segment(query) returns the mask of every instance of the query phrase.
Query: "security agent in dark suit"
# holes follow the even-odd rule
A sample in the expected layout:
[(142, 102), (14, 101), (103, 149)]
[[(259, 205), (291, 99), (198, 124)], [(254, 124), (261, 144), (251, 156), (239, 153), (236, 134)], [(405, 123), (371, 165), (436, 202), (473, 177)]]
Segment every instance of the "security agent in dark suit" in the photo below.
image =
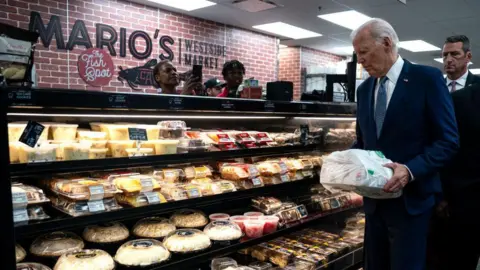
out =
[(393, 170), (393, 176), (384, 187), (385, 192), (403, 192), (402, 196), (396, 199), (379, 199), (364, 198), (364, 205), (366, 216), (365, 243), (365, 270), (425, 270), (427, 235), (431, 215), (435, 204), (435, 194), (441, 192), (441, 184), (438, 172), (453, 158), (458, 148), (458, 134), (452, 101), (440, 70), (430, 67), (412, 64), (398, 56), (398, 37), (391, 25), (382, 19), (371, 19), (352, 33), (353, 45), (359, 62), (371, 76), (357, 88), (357, 140), (353, 148), (382, 151), (384, 155), (395, 163), (385, 165)]
[(468, 71), (468, 66), (472, 58), (472, 54), (468, 37), (461, 35), (449, 36), (445, 41), (442, 53), (443, 57), (444, 69), (447, 75), (446, 82), (450, 92), (454, 92), (466, 87), (480, 82), (480, 77), (474, 75)]

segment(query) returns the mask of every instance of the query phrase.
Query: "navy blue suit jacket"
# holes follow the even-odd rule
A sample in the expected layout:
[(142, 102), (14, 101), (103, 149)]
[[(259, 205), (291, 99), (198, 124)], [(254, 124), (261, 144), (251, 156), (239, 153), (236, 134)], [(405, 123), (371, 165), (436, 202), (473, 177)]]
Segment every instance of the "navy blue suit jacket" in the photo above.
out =
[[(451, 160), (456, 153), (459, 146), (459, 139), (453, 104), (451, 97), (440, 70), (430, 67), (411, 64), (406, 59), (389, 104), (380, 136), (377, 140), (376, 126), (374, 116), (374, 93), (377, 79), (370, 77), (357, 88), (357, 140), (353, 147), (360, 149), (382, 151), (387, 158), (407, 166), (415, 179), (404, 188), (402, 196), (408, 213), (412, 215), (420, 214), (434, 206), (435, 202), (435, 194), (441, 192), (441, 184), (438, 171)], [(365, 212), (373, 213), (378, 200), (364, 198)]]

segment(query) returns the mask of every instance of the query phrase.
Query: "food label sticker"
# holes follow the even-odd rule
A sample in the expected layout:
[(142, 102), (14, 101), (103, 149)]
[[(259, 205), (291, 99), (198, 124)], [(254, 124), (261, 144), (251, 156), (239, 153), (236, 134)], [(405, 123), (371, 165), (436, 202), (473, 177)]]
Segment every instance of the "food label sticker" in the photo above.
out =
[(103, 200), (96, 200), (94, 201), (88, 201), (87, 203), (89, 211), (89, 212), (93, 213), (98, 212), (105, 211), (105, 206), (103, 202)]
[(140, 179), (141, 183), (141, 191), (144, 192), (149, 192), (153, 190), (154, 185), (153, 183), (153, 179), (148, 177), (145, 177)]
[(307, 216), (308, 214), (308, 213), (304, 205), (301, 205), (297, 207), (297, 209), (300, 214), (302, 218)]
[(286, 174), (282, 174), (280, 177), (282, 182), (289, 182), (290, 180), (288, 175)]
[(98, 185), (96, 186), (89, 186), (90, 197), (90, 201), (101, 200), (104, 198), (104, 194), (105, 194), (104, 190), (104, 186), (102, 185)]
[(278, 162), (279, 165), (281, 169), (281, 173), (284, 174), (288, 172), (288, 165), (287, 167), (286, 163), (282, 162)]
[(308, 177), (312, 177), (313, 175), (313, 171), (307, 170), (306, 171), (302, 171), (302, 173), (303, 177), (307, 178)]
[(157, 192), (146, 192), (144, 193), (147, 198), (148, 204), (155, 204), (160, 203), (160, 198)]
[(266, 133), (257, 133), (256, 138), (257, 136), (257, 139), (263, 142), (272, 142), (272, 141), (268, 136)]
[(240, 137), (242, 141), (252, 141), (252, 140), (251, 136), (247, 133), (241, 133), (236, 136)]
[(26, 209), (14, 209), (13, 211), (13, 215), (14, 223), (22, 222), (27, 221), (29, 220), (28, 213)]
[(32, 121), (28, 121), (27, 125), (19, 139), (19, 141), (33, 148), (35, 147), (39, 139), (45, 128), (44, 126), (36, 122)]
[(195, 179), (204, 178), (208, 177), (207, 176), (207, 171), (209, 170), (205, 167), (196, 167), (198, 168), (194, 168), (195, 174)]
[(256, 166), (249, 166), (249, 169), (248, 170), (250, 174), (250, 177), (255, 177), (259, 175), (258, 168), (257, 170)]
[(261, 186), (262, 184), (262, 180), (258, 177), (254, 178), (252, 180), (253, 185), (256, 186)]
[(147, 133), (146, 129), (136, 128), (128, 128), (129, 138), (130, 140), (137, 141), (146, 141), (148, 140)]
[(228, 135), (226, 134), (217, 134), (218, 140), (219, 138), (219, 143), (232, 143), (232, 141)]
[(28, 203), (28, 201), (27, 196), (25, 192), (16, 192), (12, 193), (12, 203), (18, 205), (25, 205), (25, 207)]
[(111, 108), (128, 108), (128, 100), (126, 95), (117, 94), (113, 94), (108, 96), (108, 104), (109, 104)]
[(222, 183), (221, 182), (220, 187), (222, 191), (222, 192), (231, 191), (232, 191), (232, 185), (229, 183)]
[(188, 197), (191, 198), (195, 198), (200, 197), (200, 193), (198, 189), (196, 188), (191, 188), (187, 190), (188, 194)]

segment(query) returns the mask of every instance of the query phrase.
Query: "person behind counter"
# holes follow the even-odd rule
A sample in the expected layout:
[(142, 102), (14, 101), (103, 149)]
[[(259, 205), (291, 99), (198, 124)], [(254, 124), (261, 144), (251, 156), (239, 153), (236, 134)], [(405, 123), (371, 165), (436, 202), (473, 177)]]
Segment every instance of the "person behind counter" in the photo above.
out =
[(212, 78), (210, 79), (204, 83), (204, 86), (207, 96), (213, 97), (217, 97), (222, 91), (222, 88), (226, 85), (216, 78)]
[(243, 78), (246, 72), (245, 68), (243, 64), (237, 60), (233, 60), (225, 63), (223, 67), (222, 74), (226, 83), (226, 87), (222, 91), (217, 97), (226, 97), (233, 98), (237, 97), (237, 92), (239, 88), (243, 81)]
[[(155, 81), (159, 88), (158, 93), (163, 94), (178, 94), (176, 87), (180, 84), (180, 75), (177, 71), (176, 67), (171, 62), (167, 60), (163, 60), (158, 63), (154, 68), (153, 72)], [(188, 75), (185, 82), (182, 90), (180, 94), (185, 95), (195, 95), (195, 89), (202, 88), (202, 84), (198, 82), (198, 78), (193, 77), (192, 75)]]

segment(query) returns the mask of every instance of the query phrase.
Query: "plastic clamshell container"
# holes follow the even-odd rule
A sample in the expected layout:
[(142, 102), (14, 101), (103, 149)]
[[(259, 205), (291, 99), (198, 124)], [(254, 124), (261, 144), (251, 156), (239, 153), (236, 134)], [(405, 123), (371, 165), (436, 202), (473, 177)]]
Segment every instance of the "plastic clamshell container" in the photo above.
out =
[(84, 243), (82, 239), (74, 233), (68, 232), (54, 232), (43, 235), (36, 238), (30, 247), (30, 253), (36, 256), (41, 257), (58, 257), (64, 254), (72, 252), (78, 251), (84, 248)]
[(57, 146), (53, 145), (43, 144), (41, 146), (34, 148), (22, 144), (19, 148), (19, 162), (22, 163), (45, 162), (50, 162), (56, 160), (56, 152)]
[(265, 216), (264, 215), (264, 213), (260, 212), (248, 212), (244, 213), (244, 216), (253, 217)]
[(52, 270), (52, 269), (42, 264), (36, 263), (27, 262), (23, 263), (17, 263), (16, 268), (16, 270)]
[(10, 163), (18, 163), (19, 161), (19, 148), (21, 147), (21, 143), (19, 142), (9, 142), (9, 151)]
[(266, 221), (264, 221), (260, 219), (249, 219), (244, 221), (245, 231), (246, 235), (250, 238), (257, 238), (263, 236), (263, 230), (265, 222)]
[(17, 142), (21, 136), (26, 126), (26, 122), (25, 124), (15, 123), (9, 123), (8, 126), (8, 136), (9, 142)]
[(77, 130), (77, 139), (80, 140), (100, 141), (106, 141), (107, 139), (107, 132), (93, 131)]
[(279, 217), (275, 216), (263, 216), (259, 218), (264, 221), (263, 235), (264, 234), (269, 234), (274, 232), (277, 230), (279, 222)]
[(161, 188), (156, 179), (152, 177), (144, 175), (137, 174), (137, 175), (124, 176), (116, 177), (113, 181), (116, 187), (124, 193), (133, 195), (143, 191), (143, 192), (147, 192), (160, 189)]
[(169, 235), (164, 238), (163, 243), (168, 250), (175, 253), (183, 253), (183, 254), (200, 251), (207, 249), (211, 246), (211, 240), (206, 234), (199, 230), (195, 229), (181, 229), (170, 233)]
[(162, 121), (157, 124), (160, 128), (160, 138), (167, 139), (179, 139), (185, 137), (185, 131), (187, 130), (186, 123), (183, 121)]
[(107, 146), (107, 140), (87, 140), (83, 139), (85, 140), (79, 140), (79, 143), (86, 144), (90, 144), (92, 149), (105, 149)]
[(228, 220), (230, 219), (230, 215), (225, 213), (215, 213), (210, 215), (209, 214), (209, 219), (212, 221), (224, 220)]
[(124, 141), (129, 140), (129, 134), (128, 130), (129, 126), (127, 125), (105, 124), (107, 125), (100, 125), (101, 131), (104, 132), (108, 132), (109, 135), (109, 139), (115, 141)]
[(145, 238), (150, 238), (159, 239), (163, 238), (172, 232), (176, 230), (176, 226), (168, 219), (159, 217), (151, 217), (142, 219), (135, 224), (133, 228), (133, 233), (136, 237)]
[(169, 168), (167, 169), (155, 170), (152, 174), (154, 178), (163, 183), (174, 183), (180, 181), (185, 177), (185, 172), (181, 169), (173, 168)]
[(135, 143), (134, 141), (124, 140), (115, 140), (113, 141), (109, 141), (108, 144), (108, 148), (110, 149), (112, 157), (128, 157), (128, 153), (127, 153), (126, 149), (133, 148), (133, 147)]
[(157, 203), (163, 203), (167, 202), (167, 201), (164, 195), (160, 192), (156, 191), (152, 191), (149, 196), (154, 196), (154, 192), (158, 198), (158, 202), (150, 202), (149, 199), (145, 193), (140, 193), (132, 195), (126, 194), (117, 194), (116, 197), (118, 203), (127, 205), (133, 207), (141, 207)]
[(244, 222), (250, 219), (249, 217), (245, 216), (231, 216), (229, 220), (235, 223), (240, 227), (242, 231), (245, 231), (245, 227)]
[(51, 138), (56, 141), (58, 141), (75, 140), (77, 131), (78, 125), (74, 124), (61, 124), (54, 123), (50, 124), (50, 130)]
[(152, 239), (139, 239), (130, 241), (122, 245), (117, 251), (115, 256), (115, 260), (118, 264), (129, 267), (144, 267), (156, 265), (168, 260), (171, 255), (169, 251), (164, 246), (160, 241)]
[[(19, 193), (25, 193), (25, 195), (27, 199), (27, 203), (28, 205), (45, 203), (50, 201), (45, 195), (42, 189), (32, 186), (27, 185), (20, 183), (12, 183), (11, 190), (12, 194)], [(15, 209), (15, 200), (13, 203)]]
[(177, 149), (179, 141), (177, 140), (160, 140), (160, 142), (156, 143), (155, 146), (155, 151), (156, 155), (160, 155), (175, 154), (177, 153)]
[[(91, 209), (87, 201), (75, 201), (66, 199), (62, 197), (53, 197), (52, 195), (51, 199), (52, 205), (57, 209), (73, 217), (89, 215), (92, 214)], [(122, 209), (122, 207), (118, 205), (117, 201), (113, 198), (108, 198), (102, 200), (105, 210), (100, 211), (96, 211), (95, 213), (102, 212), (114, 211), (115, 210)]]
[(89, 159), (103, 159), (107, 157), (107, 155), (108, 149), (90, 149), (89, 152)]
[(23, 247), (18, 244), (16, 244), (15, 247), (16, 263), (18, 263), (24, 260), (26, 256), (27, 255), (25, 249), (24, 251)]
[(216, 241), (229, 241), (236, 240), (240, 239), (243, 235), (241, 228), (235, 223), (227, 220), (217, 220), (210, 223), (205, 227), (204, 232), (211, 240)]
[(118, 222), (113, 222), (99, 225), (92, 225), (85, 228), (82, 235), (84, 240), (88, 242), (95, 243), (114, 243), (126, 240), (129, 236), (129, 230), (122, 224)]
[(56, 179), (49, 181), (49, 185), (54, 192), (63, 196), (71, 200), (77, 200), (81, 201), (94, 199), (95, 200), (106, 198), (112, 198), (115, 194), (119, 192), (115, 186), (110, 181), (97, 179), (93, 178), (81, 178), (79, 179)]
[(237, 269), (238, 265), (236, 261), (231, 258), (225, 257), (221, 257), (223, 258), (214, 258), (211, 263), (211, 270), (224, 270), (230, 267), (230, 268)]
[(154, 151), (150, 148), (130, 148), (126, 149), (128, 156), (129, 157), (134, 157), (149, 156), (153, 155)]
[(89, 152), (91, 147), (91, 143), (71, 143), (67, 144), (61, 144), (57, 149), (57, 157), (58, 155), (58, 151), (63, 152), (63, 156), (64, 160), (82, 160), (89, 159)]
[(115, 270), (115, 263), (112, 257), (106, 252), (102, 250), (96, 249), (90, 249), (86, 250), (82, 250), (62, 255), (59, 259), (55, 265), (54, 269), (57, 270), (85, 269), (92, 269), (111, 270)]
[(203, 227), (208, 224), (208, 219), (203, 212), (197, 210), (183, 209), (176, 212), (172, 215), (170, 219), (174, 225), (178, 228), (196, 228)]

